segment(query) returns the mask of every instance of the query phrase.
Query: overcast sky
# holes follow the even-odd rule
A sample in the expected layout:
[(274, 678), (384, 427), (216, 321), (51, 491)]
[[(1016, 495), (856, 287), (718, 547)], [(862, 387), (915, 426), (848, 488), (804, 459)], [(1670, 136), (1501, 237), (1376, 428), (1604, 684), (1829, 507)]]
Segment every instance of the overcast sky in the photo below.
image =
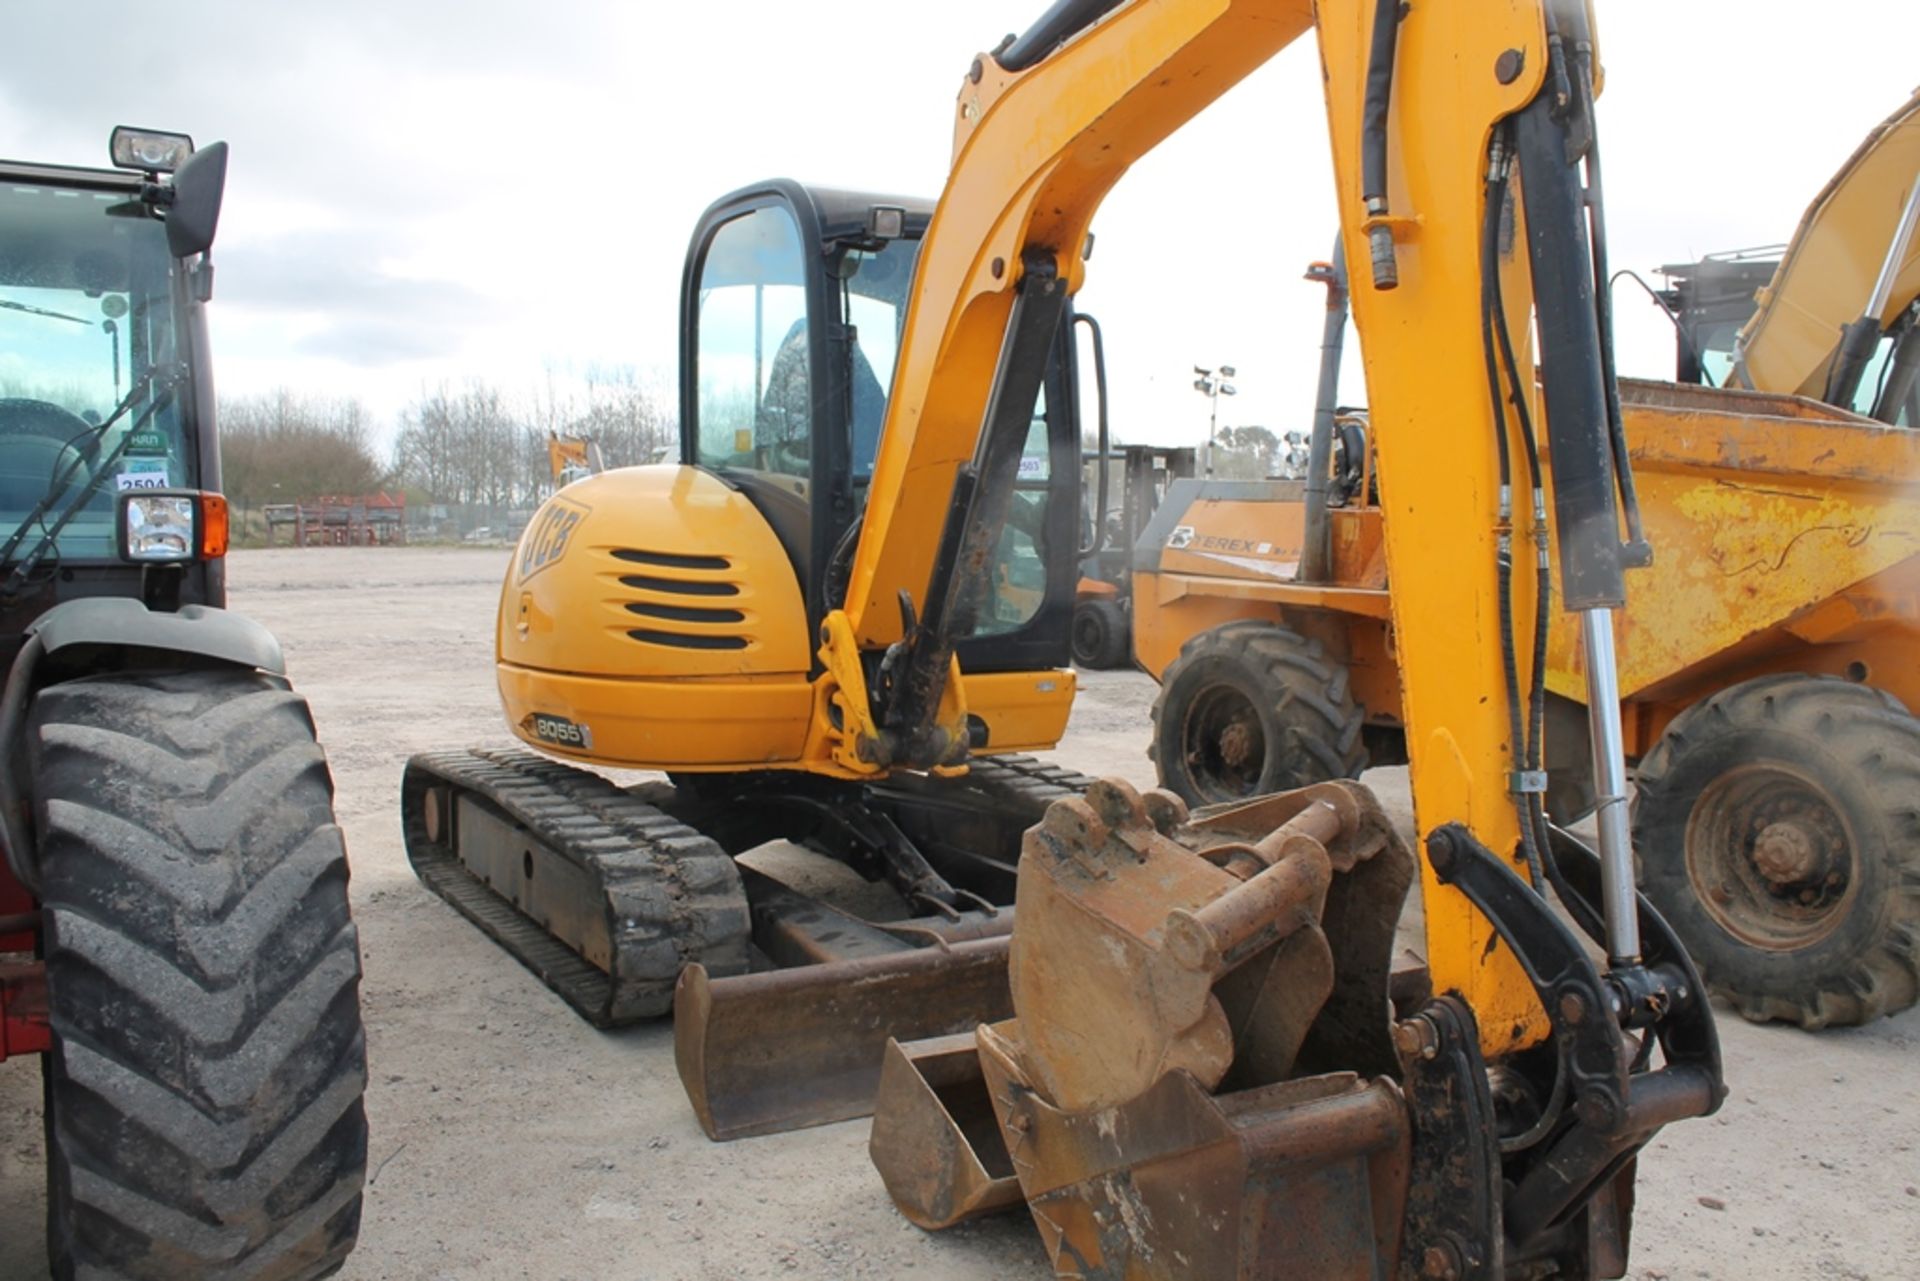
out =
[[(0, 156), (102, 164), (111, 125), (133, 123), (229, 140), (233, 154), (216, 262), (215, 361), (223, 391), (250, 393), (278, 386), (363, 398), (387, 422), (426, 385), (475, 377), (530, 389), (550, 367), (632, 363), (671, 387), (679, 274), (693, 220), (717, 194), (771, 175), (878, 190), (937, 193), (948, 161), (952, 97), (973, 53), (1033, 20), (1045, 0), (847, 4), (839, 0), (706, 0), (694, 5), (571, 0), (182, 0), (160, 7), (88, 0), (9, 0), (7, 76), (0, 80)], [(1136, 167), (1104, 205), (1082, 306), (1100, 315), (1108, 336), (1116, 433), (1122, 440), (1191, 443), (1206, 434), (1206, 401), (1191, 388), (1193, 364), (1235, 364), (1242, 395), (1223, 404), (1222, 424), (1305, 425), (1310, 409), (1323, 296), (1298, 277), (1331, 243), (1335, 215), (1314, 54), (1308, 42), (1289, 50)], [(1911, 0), (1832, 0), (1818, 8), (1772, 0), (1597, 0), (1608, 83), (1601, 105), (1614, 264), (1640, 268), (1787, 238), (1807, 202), (1864, 135), (1920, 82), (1920, 8)], [(1622, 372), (1662, 375), (1670, 368), (1671, 333), (1649, 304), (1620, 292)]]

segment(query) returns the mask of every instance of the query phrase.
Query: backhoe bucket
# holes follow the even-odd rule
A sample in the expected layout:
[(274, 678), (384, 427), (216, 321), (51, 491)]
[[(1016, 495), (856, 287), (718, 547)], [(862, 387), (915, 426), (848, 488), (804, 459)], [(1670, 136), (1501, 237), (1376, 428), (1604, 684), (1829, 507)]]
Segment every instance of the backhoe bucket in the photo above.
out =
[(937, 1230), (1021, 1204), (1022, 1192), (995, 1116), (973, 1034), (906, 1043), (888, 1041), (875, 1107), (870, 1152), (877, 1168), (884, 1172), (890, 1194), (904, 1215), (923, 1229)]
[(1376, 1281), (1398, 1253), (1411, 1139), (1401, 1091), (1387, 1080), (1363, 1081), (1349, 1073), (1315, 1076), (1212, 1097), (1185, 1071), (1164, 1075), (1141, 1096), (1115, 1107), (1068, 1112), (1052, 1107), (1017, 1063), (1017, 1022), (979, 1031), (979, 1055), (1025, 1195), (1059, 1277), (1170, 1281), (1196, 1277), (1251, 1280), (1285, 1275), (1322, 1281)]
[(869, 1115), (880, 1083), (883, 1053), (890, 1038), (915, 1040), (961, 1033), (1012, 1014), (1006, 974), (1009, 940), (1003, 936), (718, 979), (696, 963), (682, 971), (674, 1001), (675, 1057), (681, 1079), (705, 1132), (716, 1141), (779, 1132)]

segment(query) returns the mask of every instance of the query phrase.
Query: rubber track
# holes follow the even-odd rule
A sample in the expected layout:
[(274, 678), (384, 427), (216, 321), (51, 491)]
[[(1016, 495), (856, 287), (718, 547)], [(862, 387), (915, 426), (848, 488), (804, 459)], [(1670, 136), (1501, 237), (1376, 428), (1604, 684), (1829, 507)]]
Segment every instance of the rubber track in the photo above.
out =
[(304, 701), (273, 677), (223, 670), (81, 679), (45, 688), (33, 704), (32, 746), (54, 1048), (48, 1056), (49, 1255), (57, 1277), (304, 1279), (336, 1271), (356, 1241), (366, 1160), (365, 1053), (356, 992), (360, 971), (341, 831), (333, 822), (331, 780)]
[[(711, 839), (597, 775), (514, 747), (423, 754), (410, 760), (403, 781), (403, 824), (409, 858), (421, 880), (494, 939), (594, 1025), (606, 1028), (668, 1013), (680, 969), (697, 960), (715, 977), (747, 972), (750, 920), (744, 891), (734, 861)], [(434, 779), (474, 796), (588, 873), (598, 883), (615, 956), (614, 973), (603, 972), (478, 880), (447, 848), (428, 839), (424, 825), (424, 790)]]
[(969, 786), (1011, 810), (1018, 809), (1032, 821), (1038, 821), (1052, 801), (1066, 797), (1083, 795), (1095, 780), (1076, 771), (1026, 755), (973, 757), (969, 762), (969, 772), (956, 782)]

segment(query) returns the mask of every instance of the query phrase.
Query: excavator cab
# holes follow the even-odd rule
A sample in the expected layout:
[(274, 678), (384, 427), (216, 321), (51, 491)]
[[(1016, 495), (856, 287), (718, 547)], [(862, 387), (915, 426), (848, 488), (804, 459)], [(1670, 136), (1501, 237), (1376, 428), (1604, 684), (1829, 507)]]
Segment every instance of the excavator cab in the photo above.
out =
[(1737, 335), (1755, 312), (1755, 293), (1766, 286), (1779, 266), (1781, 246), (1710, 255), (1694, 263), (1665, 265), (1657, 269), (1668, 285), (1655, 296), (1674, 321), (1676, 354), (1674, 381), (1685, 384), (1725, 386), (1733, 369)]
[[(681, 461), (713, 474), (745, 497), (770, 526), (799, 577), (810, 631), (839, 603), (874, 467), (921, 241), (933, 203), (775, 181), (726, 195), (707, 210), (693, 235), (682, 292)], [(1000, 672), (1065, 666), (1075, 583), (1080, 437), (1072, 326), (1062, 326), (1031, 420), (1006, 527), (978, 588), (985, 596), (971, 631), (955, 647), (964, 672)]]

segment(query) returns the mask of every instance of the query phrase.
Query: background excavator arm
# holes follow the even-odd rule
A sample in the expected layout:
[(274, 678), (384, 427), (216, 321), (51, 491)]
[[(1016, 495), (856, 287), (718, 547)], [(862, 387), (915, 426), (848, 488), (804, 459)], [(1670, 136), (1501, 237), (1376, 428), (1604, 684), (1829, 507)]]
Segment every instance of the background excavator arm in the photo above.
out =
[[(1808, 396), (1851, 408), (1867, 360), (1881, 335), (1920, 294), (1920, 237), (1914, 225), (1920, 214), (1920, 95), (1916, 95), (1874, 129), (1809, 206), (1771, 282), (1757, 296), (1759, 305), (1739, 336), (1735, 385)], [(1902, 401), (1898, 395), (1885, 398), (1890, 409)]]

